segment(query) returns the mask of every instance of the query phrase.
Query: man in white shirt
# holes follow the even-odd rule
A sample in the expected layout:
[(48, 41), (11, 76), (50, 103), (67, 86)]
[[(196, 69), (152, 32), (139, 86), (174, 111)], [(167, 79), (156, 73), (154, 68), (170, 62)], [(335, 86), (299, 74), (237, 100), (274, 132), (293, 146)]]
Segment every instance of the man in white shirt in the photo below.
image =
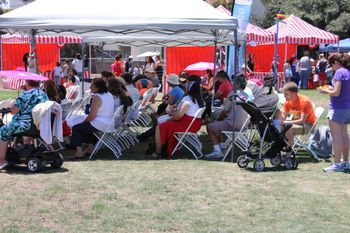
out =
[(83, 78), (83, 61), (81, 56), (78, 52), (76, 55), (76, 57), (72, 62), (72, 66), (77, 72), (80, 79)]

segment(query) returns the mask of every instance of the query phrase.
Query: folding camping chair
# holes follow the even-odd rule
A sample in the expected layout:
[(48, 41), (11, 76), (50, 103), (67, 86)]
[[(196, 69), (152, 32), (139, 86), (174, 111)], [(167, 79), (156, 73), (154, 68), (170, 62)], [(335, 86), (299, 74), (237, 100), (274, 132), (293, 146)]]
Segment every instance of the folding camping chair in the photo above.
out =
[[(202, 107), (203, 108), (198, 109), (193, 119), (190, 124), (187, 128), (185, 132), (176, 132), (175, 131), (174, 136), (178, 141), (178, 142), (171, 154), (171, 157), (175, 152), (176, 150), (182, 148), (183, 146), (189, 150), (193, 155), (196, 159), (200, 158), (203, 156), (202, 151), (202, 144), (200, 141), (197, 133), (188, 132), (191, 127), (196, 119), (201, 119), (204, 112), (206, 108)], [(197, 156), (195, 152), (188, 146), (191, 145), (194, 149), (200, 156)], [(188, 143), (189, 145), (186, 144)]]
[[(250, 118), (249, 115), (239, 131), (235, 132), (235, 139), (234, 143), (240, 150), (245, 151), (248, 149), (249, 143), (250, 142), (249, 137), (250, 129), (247, 128), (250, 122)], [(232, 148), (233, 144), (232, 142), (233, 138), (233, 131), (222, 131), (222, 135), (223, 133), (226, 137), (226, 139), (224, 143), (226, 150), (225, 148), (224, 156), (222, 160), (222, 161), (226, 161), (225, 160)]]
[(320, 106), (315, 108), (315, 113), (316, 119), (310, 130), (307, 134), (301, 135), (296, 135), (294, 138), (294, 143), (292, 147), (296, 155), (298, 151), (303, 148), (304, 149), (309, 153), (318, 161), (322, 160), (317, 156), (317, 154), (310, 149), (308, 144), (308, 140), (310, 137), (314, 132), (316, 125), (323, 113), (325, 109), (322, 107)]

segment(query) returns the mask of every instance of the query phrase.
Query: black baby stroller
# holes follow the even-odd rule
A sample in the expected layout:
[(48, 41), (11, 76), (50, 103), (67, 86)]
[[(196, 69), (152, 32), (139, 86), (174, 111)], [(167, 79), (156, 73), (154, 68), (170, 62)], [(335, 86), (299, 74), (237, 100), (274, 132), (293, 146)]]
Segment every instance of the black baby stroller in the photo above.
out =
[[(254, 161), (253, 168), (259, 172), (264, 171), (265, 165), (264, 159), (269, 158), (272, 165), (277, 166), (283, 163), (287, 169), (296, 169), (298, 165), (298, 161), (296, 159), (291, 147), (287, 143), (285, 136), (286, 131), (290, 129), (292, 125), (286, 125), (281, 132), (273, 125), (273, 121), (268, 118), (267, 114), (264, 114), (252, 101), (239, 101), (238, 104), (250, 115), (252, 127), (251, 132), (252, 132), (249, 136), (247, 149), (242, 153), (244, 154), (237, 159), (238, 166), (245, 169), (251, 161)], [(283, 155), (287, 152), (292, 152), (292, 157), (286, 157)]]

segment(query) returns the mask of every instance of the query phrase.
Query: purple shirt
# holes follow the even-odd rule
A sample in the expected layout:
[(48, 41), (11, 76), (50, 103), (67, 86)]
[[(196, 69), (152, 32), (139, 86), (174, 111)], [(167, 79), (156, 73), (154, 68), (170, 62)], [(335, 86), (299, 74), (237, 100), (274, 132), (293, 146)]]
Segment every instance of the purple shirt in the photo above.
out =
[(339, 96), (336, 97), (330, 96), (330, 104), (329, 109), (350, 109), (350, 70), (342, 67), (335, 71), (334, 80), (342, 81), (341, 82), (341, 90)]

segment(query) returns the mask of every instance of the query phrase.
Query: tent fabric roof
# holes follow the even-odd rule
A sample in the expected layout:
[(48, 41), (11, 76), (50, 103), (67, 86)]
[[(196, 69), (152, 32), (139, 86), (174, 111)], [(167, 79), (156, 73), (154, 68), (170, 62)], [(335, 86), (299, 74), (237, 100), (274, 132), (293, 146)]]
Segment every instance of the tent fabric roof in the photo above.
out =
[(4, 29), (11, 33), (18, 31), (27, 34), (29, 29), (36, 29), (38, 34), (80, 35), (84, 38), (112, 36), (131, 36), (135, 39), (140, 40), (143, 38), (152, 38), (156, 40), (158, 36), (167, 38), (172, 41), (174, 36), (180, 36), (174, 39), (181, 43), (181, 37), (190, 40), (195, 40), (204, 42), (213, 41), (216, 37), (219, 43), (232, 43), (233, 36), (229, 33), (237, 29), (237, 18), (223, 14), (207, 3), (201, 0), (133, 0), (131, 5), (130, 1), (120, 0), (101, 0), (97, 1), (93, 0), (38, 0), (0, 16), (0, 28)]
[(246, 34), (248, 43), (249, 42), (251, 41), (255, 41), (261, 43), (265, 43), (274, 42), (274, 33), (272, 33), (272, 32), (259, 27), (251, 24), (249, 23), (247, 26)]
[[(39, 44), (68, 44), (81, 43), (83, 39), (79, 36), (64, 36), (44, 35), (36, 35), (36, 42)], [(27, 44), (31, 41), (29, 35), (11, 34), (4, 34), (6, 35), (1, 35), (1, 43), (4, 44)]]
[(339, 41), (339, 46), (336, 42), (336, 44), (332, 44), (328, 45), (323, 49), (320, 49), (320, 51), (325, 52), (334, 52), (338, 51), (338, 47), (340, 52), (346, 52), (350, 51), (350, 38), (348, 38)]
[[(294, 15), (291, 15), (279, 23), (279, 35), (278, 43), (299, 44), (324, 44), (337, 43), (339, 39), (337, 35), (327, 32), (312, 25)], [(266, 30), (276, 34), (277, 24), (276, 24)]]

